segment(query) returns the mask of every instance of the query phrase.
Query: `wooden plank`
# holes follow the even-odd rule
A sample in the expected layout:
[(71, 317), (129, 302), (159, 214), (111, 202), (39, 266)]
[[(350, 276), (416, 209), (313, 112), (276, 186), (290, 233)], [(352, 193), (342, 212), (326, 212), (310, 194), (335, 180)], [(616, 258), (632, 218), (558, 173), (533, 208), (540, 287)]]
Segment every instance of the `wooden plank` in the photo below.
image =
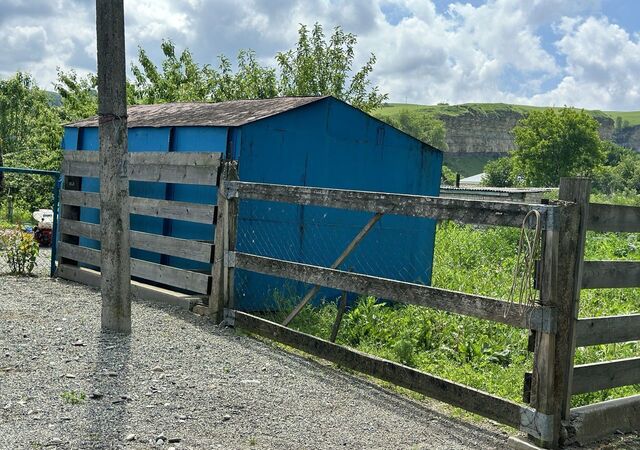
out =
[[(185, 165), (194, 166), (212, 166), (219, 167), (222, 156), (222, 152), (177, 152), (155, 151), (147, 152), (132, 152), (128, 154), (128, 161), (130, 165), (147, 165), (151, 164), (162, 165), (177, 165), (181, 166)], [(85, 162), (95, 164), (99, 163), (99, 152), (95, 151), (63, 151), (63, 157), (64, 161), (73, 162)]]
[(216, 185), (217, 181), (218, 166), (188, 166), (156, 165), (152, 164), (150, 165), (133, 165), (129, 166), (129, 179), (136, 181), (143, 181), (182, 184), (211, 185)]
[[(131, 275), (170, 286), (198, 293), (207, 294), (208, 290), (209, 275), (162, 265), (137, 259), (131, 258)], [(100, 251), (90, 248), (61, 243), (59, 250), (61, 255), (98, 267), (101, 265)]]
[[(93, 178), (99, 178), (99, 166), (98, 162), (82, 161), (71, 161), (66, 159), (62, 161), (61, 172), (66, 176), (88, 177)], [(70, 153), (77, 153), (81, 155), (99, 153), (86, 151), (79, 152), (75, 151)]]
[(636, 384), (640, 384), (640, 358), (630, 358), (624, 359), (597, 363), (575, 366), (573, 373), (573, 382), (572, 395), (591, 392), (618, 387)]
[(85, 237), (90, 239), (99, 241), (101, 237), (100, 234), (100, 228), (99, 224), (95, 224), (91, 223), (74, 220), (64, 219), (60, 219), (60, 228), (61, 232), (69, 235)]
[[(338, 268), (351, 253), (359, 244), (378, 221), (382, 218), (383, 214), (381, 213), (376, 213), (371, 218), (353, 239), (333, 263), (331, 266), (332, 269)], [(284, 320), (282, 324), (286, 326), (291, 322), (308, 302), (312, 298), (318, 293), (320, 286), (314, 285)]]
[(85, 207), (99, 209), (100, 206), (99, 193), (86, 192), (71, 190), (63, 189), (60, 193), (60, 201), (62, 205), (67, 205), (81, 207)]
[(225, 260), (225, 252), (230, 248), (235, 248), (236, 239), (237, 207), (237, 201), (232, 203), (227, 197), (225, 187), (227, 183), (238, 178), (236, 161), (224, 161), (221, 168), (220, 185), (218, 192), (218, 205), (215, 233), (215, 244), (212, 269), (212, 281), (209, 302), (209, 317), (217, 323), (222, 322), (224, 308), (227, 307), (233, 294), (233, 272), (230, 273), (229, 266)]
[(384, 299), (438, 309), (450, 312), (503, 323), (521, 328), (548, 329), (553, 327), (553, 314), (551, 310), (538, 307), (530, 307), (524, 308), (493, 298), (447, 290), (428, 286), (349, 272), (237, 252), (233, 253), (235, 261), (235, 267), (255, 272), (365, 295), (371, 295)]
[(233, 311), (230, 316), (234, 326), (247, 330), (264, 337), (274, 340), (356, 371), (372, 376), (461, 408), (516, 428), (520, 428), (522, 407), (515, 403), (469, 387), (434, 376), (403, 365), (379, 358), (342, 346), (327, 341), (239, 311)]
[(640, 232), (640, 207), (591, 203), (589, 209), (589, 214), (587, 224), (589, 230), (601, 232), (628, 232), (635, 233)]
[(162, 165), (185, 166), (201, 166), (212, 167), (216, 169), (220, 166), (222, 156), (222, 152), (206, 152), (133, 152), (129, 154), (129, 163), (132, 165)]
[[(576, 345), (576, 325), (579, 313), (580, 292), (583, 281), (584, 253), (589, 213), (589, 200), (591, 192), (591, 181), (587, 178), (561, 178), (559, 188), (559, 201), (572, 202), (573, 206), (568, 206), (563, 209), (566, 214), (560, 225), (557, 272), (558, 282), (557, 297), (554, 302), (558, 315), (558, 327), (556, 335), (555, 360), (555, 399), (559, 413), (557, 427), (561, 429), (561, 420), (570, 420), (570, 411), (574, 361)], [(557, 408), (552, 414), (556, 415)]]
[(209, 224), (213, 222), (215, 215), (215, 207), (211, 205), (200, 204), (185, 202), (152, 199), (137, 197), (130, 197), (131, 213), (135, 214), (159, 217)]
[[(185, 309), (191, 309), (198, 300), (193, 295), (181, 293), (146, 284), (135, 280), (131, 280), (131, 293), (134, 298), (151, 301)], [(96, 288), (100, 288), (100, 281), (101, 277), (100, 272), (86, 268), (62, 264), (58, 266), (57, 276), (64, 279), (76, 282)]]
[(576, 346), (578, 347), (634, 341), (640, 340), (640, 314), (615, 316), (582, 319), (578, 320), (576, 327)]
[[(130, 237), (131, 247), (152, 252), (174, 256), (200, 262), (211, 263), (211, 256), (212, 244), (196, 241), (136, 231), (130, 231)], [(100, 240), (100, 230), (99, 225), (90, 223), (63, 219), (60, 224), (61, 231), (67, 234), (86, 237), (90, 239)]]
[[(571, 436), (575, 436), (575, 440), (579, 447), (610, 437), (615, 434), (625, 434), (631, 432), (635, 432), (640, 429), (640, 395), (614, 399), (583, 406), (571, 409), (572, 419), (569, 427)], [(573, 448), (579, 448), (571, 441), (566, 443)], [(610, 448), (612, 447), (597, 445), (590, 448)], [(620, 443), (625, 442), (621, 439)]]
[[(130, 201), (130, 213), (135, 214), (166, 218), (209, 224), (213, 223), (215, 215), (215, 207), (211, 205), (137, 197), (129, 197)], [(99, 208), (99, 193), (81, 192), (61, 190), (61, 204), (93, 208)]]
[[(552, 333), (535, 332), (533, 337), (535, 341), (534, 350), (534, 365), (531, 382), (530, 403), (533, 408), (545, 414), (552, 414), (553, 410), (554, 388), (553, 378), (554, 374), (556, 335)], [(559, 230), (546, 230), (543, 235), (542, 248), (542, 263), (540, 302), (545, 306), (550, 306), (556, 295), (557, 285), (557, 272), (554, 268), (557, 267)], [(564, 215), (561, 211), (556, 217)]]
[(611, 288), (633, 288), (640, 287), (640, 261), (584, 261), (584, 271), (582, 285), (582, 289)]
[[(129, 154), (128, 175), (129, 180), (185, 184), (216, 185), (221, 153), (187, 153), (165, 152), (137, 152)], [(63, 173), (68, 176), (99, 177), (99, 167), (97, 163), (96, 152), (83, 152), (71, 151), (66, 153), (62, 166)]]
[(225, 245), (226, 236), (225, 231), (226, 222), (225, 218), (228, 213), (228, 202), (224, 194), (223, 189), (218, 189), (218, 205), (217, 218), (215, 228), (215, 244), (213, 256), (212, 273), (212, 283), (209, 301), (209, 314), (211, 319), (216, 323), (220, 323), (223, 318), (223, 312), (225, 305), (226, 294), (224, 288), (224, 266), (226, 265), (224, 261), (225, 249), (229, 245)]
[(520, 227), (527, 213), (532, 210), (540, 211), (548, 228), (553, 225), (553, 219), (549, 220), (557, 206), (491, 201), (480, 201), (412, 195), (306, 187), (242, 182), (228, 183), (228, 196), (238, 195), (240, 198), (292, 203), (303, 205), (311, 205), (388, 214), (433, 218), (444, 220), (451, 220), (466, 223)]

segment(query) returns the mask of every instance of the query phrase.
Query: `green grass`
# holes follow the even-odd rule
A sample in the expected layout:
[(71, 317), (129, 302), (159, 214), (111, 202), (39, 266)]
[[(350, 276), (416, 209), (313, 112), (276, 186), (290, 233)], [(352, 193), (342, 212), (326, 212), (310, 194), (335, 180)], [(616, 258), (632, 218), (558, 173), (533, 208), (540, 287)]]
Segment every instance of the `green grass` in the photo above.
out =
[[(527, 332), (509, 326), (410, 305), (386, 305), (371, 298), (362, 298), (344, 316), (337, 342), (385, 358), (516, 401), (521, 401), (524, 373), (532, 370), (532, 356), (527, 350)], [(508, 299), (520, 230), (500, 227), (482, 228), (445, 223), (438, 225), (434, 258), (433, 286)], [(583, 290), (581, 297), (580, 317), (640, 313), (640, 289), (609, 289), (605, 290)], [(588, 237), (585, 253), (586, 259), (599, 260), (615, 259), (640, 260), (640, 234), (590, 233)], [(317, 306), (306, 306), (292, 324), (293, 328), (325, 338), (329, 336), (336, 313), (335, 302), (329, 301)], [(576, 364), (640, 356), (639, 342), (581, 348), (576, 351)], [(639, 385), (574, 396), (572, 405), (577, 406), (617, 397), (640, 393)], [(271, 320), (281, 321), (285, 312), (268, 314)], [(608, 198), (597, 198), (593, 201), (607, 202)]]
[[(469, 103), (457, 105), (426, 105), (410, 104), (392, 103), (374, 110), (375, 115), (388, 116), (399, 114), (402, 110), (406, 110), (424, 113), (436, 116), (457, 116), (469, 113), (488, 116), (516, 112), (514, 113), (526, 114), (534, 110), (546, 109), (549, 107), (543, 107), (523, 105), (516, 105), (500, 103)], [(628, 120), (630, 125), (636, 125), (640, 124), (640, 111), (632, 111), (626, 112), (610, 111), (588, 110), (594, 118), (600, 118), (608, 117), (615, 120), (618, 115), (624, 120)], [(560, 107), (552, 107), (555, 109), (560, 109)]]
[(605, 114), (614, 120), (619, 116), (624, 120), (622, 121), (627, 120), (631, 126), (640, 125), (640, 111), (604, 111)]
[(61, 394), (61, 397), (65, 403), (73, 405), (77, 405), (83, 403), (86, 399), (86, 394), (83, 392), (77, 392), (73, 390), (69, 390), (71, 391), (66, 391)]

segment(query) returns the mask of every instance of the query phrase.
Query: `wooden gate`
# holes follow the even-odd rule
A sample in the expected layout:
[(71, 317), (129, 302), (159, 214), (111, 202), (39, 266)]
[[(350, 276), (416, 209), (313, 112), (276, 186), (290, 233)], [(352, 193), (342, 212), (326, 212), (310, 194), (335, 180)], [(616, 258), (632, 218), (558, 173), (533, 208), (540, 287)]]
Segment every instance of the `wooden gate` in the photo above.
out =
[[(570, 409), (571, 395), (579, 392), (640, 382), (639, 358), (590, 366), (573, 366), (575, 346), (640, 339), (638, 316), (578, 320), (580, 288), (636, 286), (640, 283), (638, 263), (583, 262), (586, 230), (623, 231), (640, 232), (640, 208), (636, 208), (589, 204), (590, 182), (586, 179), (562, 179), (557, 202), (533, 204), (470, 200), (242, 182), (224, 180), (218, 195), (220, 225), (217, 230), (216, 260), (209, 314), (218, 321), (223, 315), (227, 324), (245, 329), (352, 369), (396, 384), (524, 431), (532, 441), (547, 448), (556, 448), (568, 442), (567, 425), (576, 411)], [(259, 200), (372, 212), (370, 223), (378, 216), (388, 214), (433, 218), (471, 224), (521, 227), (531, 212), (540, 218), (542, 229), (540, 243), (542, 251), (536, 278), (540, 301), (524, 308), (514, 307), (504, 300), (378, 277), (339, 269), (340, 256), (332, 267), (323, 267), (236, 251), (238, 201)], [(534, 354), (533, 374), (523, 380), (525, 406), (394, 362), (375, 357), (286, 327), (291, 315), (281, 325), (235, 309), (234, 273), (237, 268), (244, 270), (329, 288), (442, 310), (530, 330), (530, 349)], [(635, 398), (606, 414), (608, 425), (597, 424), (600, 412), (583, 415), (590, 427), (604, 432), (614, 424), (629, 420), (640, 406), (640, 399)], [(367, 224), (352, 244), (366, 232)]]
[[(190, 270), (135, 258), (131, 258), (132, 294), (138, 297), (150, 299), (159, 299), (179, 305), (186, 306), (209, 297), (211, 286), (211, 265), (214, 253), (213, 230), (208, 240), (192, 240), (139, 231), (131, 231), (130, 240), (132, 248), (201, 263), (209, 268), (205, 270)], [(100, 224), (80, 220), (80, 208), (100, 208), (99, 193), (81, 191), (83, 178), (99, 178), (98, 151), (65, 151), (62, 167), (64, 185), (60, 195), (61, 211), (57, 275), (63, 278), (96, 286), (100, 285), (100, 250), (80, 244), (82, 238), (100, 241)], [(130, 180), (174, 184), (217, 186), (222, 172), (222, 153), (185, 153), (137, 152), (128, 154), (128, 175)], [(217, 213), (214, 199), (208, 204), (138, 197), (129, 197), (131, 214), (167, 219), (172, 219), (215, 226)]]

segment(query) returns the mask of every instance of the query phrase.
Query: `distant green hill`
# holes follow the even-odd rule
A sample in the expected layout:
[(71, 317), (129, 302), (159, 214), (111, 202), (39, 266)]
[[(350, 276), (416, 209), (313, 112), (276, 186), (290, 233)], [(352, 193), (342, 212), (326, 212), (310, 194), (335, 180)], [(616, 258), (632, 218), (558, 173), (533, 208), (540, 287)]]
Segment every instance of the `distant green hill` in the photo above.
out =
[(46, 91), (46, 93), (49, 99), (50, 104), (55, 107), (61, 106), (62, 104), (62, 99), (59, 93), (52, 91)]
[[(384, 116), (391, 116), (397, 114), (404, 109), (431, 114), (437, 116), (443, 115), (452, 116), (457, 116), (469, 113), (483, 114), (488, 116), (501, 114), (508, 112), (514, 112), (525, 114), (533, 110), (548, 109), (544, 107), (498, 103), (470, 103), (455, 105), (442, 104), (434, 105), (405, 104), (399, 103), (388, 103), (374, 111), (375, 113)], [(595, 118), (600, 118), (607, 117), (615, 121), (618, 116), (627, 121), (630, 126), (640, 125), (640, 111), (612, 111), (586, 110)]]
[[(442, 121), (446, 130), (446, 139), (448, 150), (444, 155), (444, 162), (448, 167), (464, 176), (469, 176), (482, 172), (484, 165), (489, 161), (508, 154), (515, 146), (512, 130), (522, 118), (532, 111), (546, 109), (542, 107), (496, 103), (471, 103), (456, 105), (440, 104), (434, 105), (401, 104), (393, 103), (384, 105), (372, 113), (382, 119), (398, 116), (402, 111), (407, 111), (411, 114), (432, 116)], [(600, 124), (599, 131), (601, 138), (610, 140), (624, 146), (640, 151), (640, 111), (627, 112), (611, 111), (587, 110)], [(415, 135), (416, 130), (404, 130)]]

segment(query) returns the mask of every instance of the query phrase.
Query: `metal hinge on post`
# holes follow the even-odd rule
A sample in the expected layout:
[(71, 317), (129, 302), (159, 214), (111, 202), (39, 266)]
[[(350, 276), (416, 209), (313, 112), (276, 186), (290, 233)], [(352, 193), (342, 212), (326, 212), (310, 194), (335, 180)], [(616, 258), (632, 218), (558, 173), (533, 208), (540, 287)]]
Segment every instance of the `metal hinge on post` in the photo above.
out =
[(236, 253), (232, 251), (226, 251), (224, 255), (224, 265), (227, 267), (235, 268), (236, 264)]
[(531, 312), (529, 319), (530, 327), (542, 332), (552, 334), (556, 332), (557, 328), (557, 313), (554, 307), (547, 306), (539, 306)]
[(553, 439), (553, 420), (554, 416), (541, 413), (530, 407), (521, 407), (520, 430), (525, 432), (531, 436), (546, 442), (551, 442)]
[(233, 181), (226, 181), (224, 185), (225, 192), (225, 196), (227, 199), (236, 198), (239, 196), (237, 183)]

